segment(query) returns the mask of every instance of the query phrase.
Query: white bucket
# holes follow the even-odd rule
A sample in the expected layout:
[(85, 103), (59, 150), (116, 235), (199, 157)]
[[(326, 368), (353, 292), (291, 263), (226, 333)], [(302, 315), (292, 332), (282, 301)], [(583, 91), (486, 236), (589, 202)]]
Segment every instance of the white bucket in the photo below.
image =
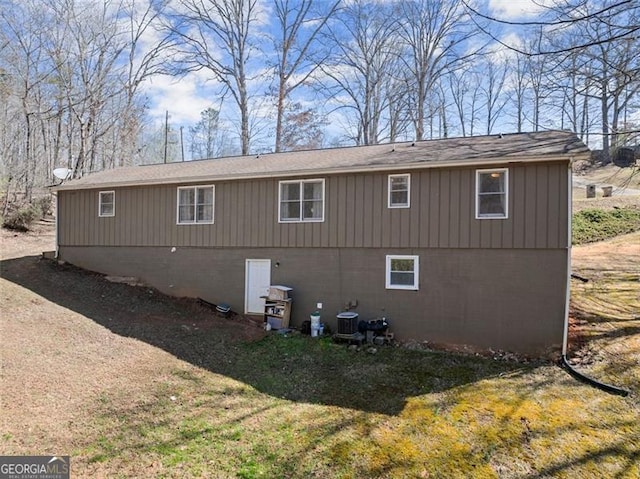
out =
[(310, 326), (311, 330), (311, 336), (316, 338), (319, 334), (320, 326), (320, 315), (316, 314), (311, 314), (310, 316), (311, 324)]

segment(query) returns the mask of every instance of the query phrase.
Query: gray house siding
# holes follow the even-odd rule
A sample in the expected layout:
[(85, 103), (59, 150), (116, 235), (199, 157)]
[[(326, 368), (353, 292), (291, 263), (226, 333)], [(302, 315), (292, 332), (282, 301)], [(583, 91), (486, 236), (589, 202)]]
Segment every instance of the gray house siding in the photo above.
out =
[[(215, 184), (214, 224), (176, 225), (176, 194), (182, 184), (58, 191), (58, 237), (60, 258), (82, 267), (103, 273), (137, 277), (168, 294), (203, 298), (214, 303), (227, 302), (237, 311), (244, 311), (246, 259), (270, 259), (272, 263), (271, 282), (294, 287), (293, 326), (300, 326), (319, 301), (324, 303), (323, 320), (335, 328), (335, 316), (350, 301), (356, 301), (362, 319), (388, 315), (398, 339), (538, 352), (561, 342), (566, 285), (568, 190), (568, 161), (493, 165), (509, 168), (509, 214), (507, 219), (475, 219), (475, 167), (433, 168), (411, 171), (410, 208), (387, 209), (387, 172), (308, 176), (325, 179), (325, 222), (311, 223), (278, 223), (278, 178), (206, 182), (197, 185)], [(385, 288), (385, 259), (387, 254), (418, 255), (420, 264), (420, 286), (418, 291), (390, 290)], [(98, 191), (115, 190), (115, 217), (98, 217)]]
[[(247, 259), (271, 260), (270, 283), (290, 285), (294, 290), (292, 324), (299, 327), (319, 301), (324, 304), (323, 321), (335, 327), (335, 315), (355, 300), (362, 319), (388, 315), (398, 339), (538, 352), (558, 345), (563, 339), (569, 245), (570, 161), (588, 157), (589, 151), (575, 134), (566, 130), (496, 135), (236, 157), (115, 169), (64, 182), (54, 188), (58, 196), (57, 248), (60, 258), (93, 271), (137, 277), (166, 293), (228, 303), (237, 311), (245, 311), (245, 269), (252, 265), (265, 274), (263, 261), (248, 264)], [(279, 223), (279, 180), (324, 180), (323, 222)], [(508, 217), (476, 219), (476, 171), (491, 168), (508, 168)], [(213, 224), (176, 225), (178, 188), (186, 186), (214, 185)], [(388, 208), (388, 174), (410, 174), (410, 208)], [(484, 175), (488, 189), (483, 192), (484, 206), (499, 205), (502, 197), (490, 189), (504, 185)], [(419, 286), (405, 268), (418, 260)], [(249, 291), (256, 300), (265, 284), (253, 282)], [(387, 255), (405, 255), (393, 262), (395, 270), (387, 273)], [(98, 215), (100, 191), (114, 191), (104, 196), (104, 216)], [(251, 310), (258, 311), (260, 305), (252, 301)], [(209, 208), (210, 195), (202, 196)], [(209, 220), (208, 209), (201, 219)]]
[[(168, 294), (203, 298), (214, 303), (227, 302), (238, 312), (244, 309), (245, 259), (269, 259), (280, 264), (271, 271), (272, 283), (294, 287), (293, 325), (299, 327), (314, 309), (317, 302), (323, 302), (322, 320), (335, 329), (336, 315), (348, 301), (358, 301), (356, 310), (362, 319), (388, 316), (398, 339), (450, 344), (472, 344), (478, 346), (537, 353), (559, 345), (562, 337), (567, 249), (537, 249), (415, 248), (213, 248), (177, 247), (173, 253), (169, 247), (76, 247), (61, 247), (61, 258), (79, 266), (109, 274), (138, 277)], [(418, 254), (420, 263), (420, 287), (418, 291), (385, 290), (385, 254)]]
[(59, 246), (155, 246), (307, 248), (426, 248), (550, 249), (567, 247), (567, 186), (568, 162), (505, 165), (509, 168), (509, 218), (497, 220), (475, 220), (475, 168), (424, 169), (411, 171), (411, 208), (387, 209), (387, 173), (364, 173), (322, 176), (325, 180), (325, 221), (320, 223), (278, 223), (278, 179), (263, 179), (211, 182), (215, 187), (214, 224), (176, 225), (176, 197), (179, 184), (135, 187), (105, 188), (115, 191), (115, 217), (98, 217), (98, 190), (58, 191)]

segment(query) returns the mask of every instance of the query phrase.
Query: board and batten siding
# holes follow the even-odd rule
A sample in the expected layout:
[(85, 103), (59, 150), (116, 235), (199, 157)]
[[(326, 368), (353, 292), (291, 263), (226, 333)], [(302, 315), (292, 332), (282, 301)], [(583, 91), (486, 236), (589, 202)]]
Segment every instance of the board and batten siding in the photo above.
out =
[(176, 197), (179, 184), (104, 189), (115, 191), (115, 217), (98, 217), (98, 190), (58, 191), (59, 225), (59, 245), (66, 246), (272, 247), (445, 248), (520, 248), (547, 249), (567, 247), (568, 193), (567, 188), (568, 162), (509, 164), (509, 218), (475, 220), (475, 168), (435, 168), (411, 171), (411, 208), (387, 208), (387, 173), (362, 173), (325, 176), (325, 221), (320, 223), (278, 223), (278, 179), (262, 179), (212, 182), (215, 186), (214, 224), (176, 225)]

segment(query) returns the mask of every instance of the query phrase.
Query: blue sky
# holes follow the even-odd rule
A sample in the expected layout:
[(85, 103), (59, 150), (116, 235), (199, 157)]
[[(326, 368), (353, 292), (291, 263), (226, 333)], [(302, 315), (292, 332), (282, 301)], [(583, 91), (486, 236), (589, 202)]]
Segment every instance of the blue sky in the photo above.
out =
[[(143, 91), (147, 95), (150, 120), (158, 125), (164, 122), (165, 112), (169, 112), (171, 125), (177, 130), (182, 125), (186, 130), (199, 120), (201, 111), (209, 107), (213, 107), (221, 111), (221, 117), (226, 123), (231, 136), (235, 136), (238, 115), (235, 105), (229, 98), (222, 100), (219, 95), (220, 91), (219, 85), (212, 81), (210, 72), (202, 70), (179, 78), (164, 76), (152, 78), (144, 84)], [(541, 5), (551, 0), (480, 0), (476, 2), (482, 11), (505, 20), (525, 20), (535, 18), (543, 8)], [(271, 119), (262, 117), (274, 112), (273, 107), (261, 99), (262, 104), (253, 105), (254, 116), (260, 127), (265, 127), (252, 146), (252, 150), (267, 150), (272, 147), (269, 127)], [(328, 116), (327, 141), (339, 137), (344, 128), (345, 120), (342, 110), (337, 110)], [(265, 71), (254, 70), (254, 78), (251, 87), (259, 96), (267, 90), (269, 83), (264, 75)], [(268, 0), (261, 0), (263, 4), (259, 22), (262, 30), (268, 33), (270, 29), (269, 23), (271, 19), (269, 12), (270, 6)], [(519, 40), (516, 28), (503, 28), (496, 34), (510, 44), (517, 44)], [(299, 90), (295, 99), (309, 106), (320, 106), (311, 91)], [(486, 38), (478, 38), (479, 42), (486, 42)], [(265, 40), (262, 45), (269, 45)]]

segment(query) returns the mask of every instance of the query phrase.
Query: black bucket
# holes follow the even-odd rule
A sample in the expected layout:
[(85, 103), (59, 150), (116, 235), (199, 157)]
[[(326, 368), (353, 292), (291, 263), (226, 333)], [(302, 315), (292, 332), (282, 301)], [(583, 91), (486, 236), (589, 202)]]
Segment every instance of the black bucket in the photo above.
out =
[(311, 333), (311, 321), (307, 320), (305, 321), (303, 321), (301, 328), (301, 333), (303, 334), (310, 335)]

